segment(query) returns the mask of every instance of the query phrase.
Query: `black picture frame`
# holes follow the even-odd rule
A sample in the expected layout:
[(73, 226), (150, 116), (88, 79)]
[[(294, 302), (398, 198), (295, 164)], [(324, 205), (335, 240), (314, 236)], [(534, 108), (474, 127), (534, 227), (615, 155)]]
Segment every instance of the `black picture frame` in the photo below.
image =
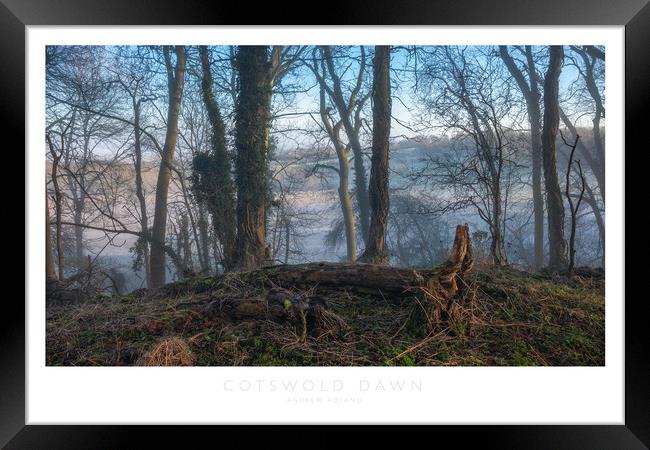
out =
[[(597, 2), (586, 0), (547, 0), (528, 3), (516, 0), (481, 2), (477, 0), (409, 1), (368, 1), (328, 2), (318, 13), (303, 2), (266, 3), (189, 0), (110, 0), (0, 0), (0, 84), (2, 91), (0, 102), (4, 148), (17, 159), (11, 163), (14, 168), (26, 162), (17, 149), (24, 148), (25, 119), (25, 27), (29, 25), (208, 25), (277, 23), (286, 24), (289, 20), (288, 10), (302, 13), (291, 21), (298, 24), (411, 25), (625, 25), (625, 148), (631, 148), (630, 160), (636, 160), (648, 146), (645, 130), (648, 118), (650, 67), (648, 47), (650, 43), (650, 5), (644, 0)], [(650, 343), (644, 296), (632, 296), (627, 288), (625, 310), (625, 425), (615, 426), (569, 425), (539, 426), (438, 426), (435, 430), (435, 443), (449, 437), (463, 442), (505, 448), (647, 448), (650, 444), (650, 361), (646, 344)], [(174, 437), (182, 436), (183, 441), (206, 438), (210, 441), (224, 443), (223, 432), (242, 433), (236, 427), (222, 427), (215, 433), (214, 427), (108, 426), (25, 426), (25, 309), (16, 296), (5, 296), (1, 313), (0, 340), (0, 444), (9, 448), (96, 448), (113, 448), (133, 445), (133, 433), (146, 433), (147, 444), (172, 443)], [(629, 194), (639, 188), (644, 165), (632, 164), (626, 167), (625, 190)], [(625, 279), (628, 287), (643, 279), (643, 268), (630, 263), (626, 266)], [(299, 427), (291, 432), (291, 441), (302, 442), (303, 434), (314, 429), (310, 427)], [(638, 250), (639, 241), (628, 239), (626, 243), (626, 257)], [(336, 433), (320, 433), (320, 442), (336, 442)], [(637, 233), (638, 224), (626, 222), (626, 234)], [(10, 205), (17, 222), (21, 205)], [(261, 427), (252, 427), (271, 436), (281, 436)], [(373, 433), (385, 433), (387, 427), (372, 427)], [(19, 202), (18, 196), (10, 196), (12, 201)], [(9, 138), (14, 140), (13, 147), (7, 144)], [(13, 234), (18, 225), (12, 223)], [(424, 430), (420, 427), (407, 433)]]

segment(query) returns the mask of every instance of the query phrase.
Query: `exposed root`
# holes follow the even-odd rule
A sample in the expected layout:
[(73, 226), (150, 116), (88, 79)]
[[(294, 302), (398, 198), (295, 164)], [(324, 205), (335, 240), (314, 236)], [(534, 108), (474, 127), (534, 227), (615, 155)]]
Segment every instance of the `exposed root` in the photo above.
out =
[(465, 284), (462, 277), (473, 268), (473, 258), (468, 224), (456, 226), (455, 238), (449, 258), (443, 266), (430, 272), (425, 285), (419, 288), (419, 294), (416, 298), (417, 301), (409, 318), (408, 328), (412, 331), (418, 331), (422, 334), (427, 335), (431, 333), (438, 324), (445, 322), (452, 323), (461, 319), (462, 313), (462, 307), (459, 301), (462, 295)]

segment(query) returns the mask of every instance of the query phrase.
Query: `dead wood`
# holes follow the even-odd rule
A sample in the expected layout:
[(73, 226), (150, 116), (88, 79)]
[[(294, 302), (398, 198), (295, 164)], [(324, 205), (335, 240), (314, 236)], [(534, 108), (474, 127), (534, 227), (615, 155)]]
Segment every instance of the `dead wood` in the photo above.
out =
[(449, 258), (444, 264), (428, 270), (420, 270), (372, 264), (336, 263), (324, 262), (295, 265), (285, 265), (265, 268), (267, 280), (271, 283), (287, 288), (335, 288), (348, 289), (363, 293), (386, 294), (397, 298), (410, 297), (424, 288), (437, 290), (446, 297), (453, 297), (458, 291), (459, 277), (472, 269), (473, 259), (468, 225), (457, 225), (455, 238)]
[(290, 322), (296, 327), (296, 331), (303, 340), (307, 335), (319, 336), (332, 331), (338, 321), (328, 317), (327, 299), (326, 292), (333, 289), (350, 291), (355, 294), (379, 296), (394, 303), (411, 305), (413, 311), (408, 322), (409, 328), (428, 332), (438, 323), (457, 318), (460, 306), (457, 300), (462, 290), (462, 278), (473, 266), (472, 251), (468, 225), (458, 225), (449, 258), (444, 264), (427, 270), (419, 270), (371, 264), (334, 263), (326, 262), (266, 267), (258, 271), (247, 273), (246, 277), (262, 278), (264, 284), (270, 288), (265, 297), (236, 299), (222, 299), (211, 302), (206, 312), (218, 314), (237, 321), (243, 320), (266, 319), (278, 322)]
[(226, 317), (233, 321), (260, 320), (269, 320), (280, 323), (291, 323), (295, 327), (296, 333), (300, 340), (304, 341), (307, 336), (320, 337), (332, 330), (332, 324), (337, 321), (330, 320), (333, 314), (326, 311), (327, 306), (324, 298), (311, 295), (305, 292), (297, 292), (275, 287), (269, 290), (266, 297), (247, 298), (243, 299), (229, 298), (215, 300), (209, 303), (202, 311), (203, 315), (209, 318), (220, 317)]

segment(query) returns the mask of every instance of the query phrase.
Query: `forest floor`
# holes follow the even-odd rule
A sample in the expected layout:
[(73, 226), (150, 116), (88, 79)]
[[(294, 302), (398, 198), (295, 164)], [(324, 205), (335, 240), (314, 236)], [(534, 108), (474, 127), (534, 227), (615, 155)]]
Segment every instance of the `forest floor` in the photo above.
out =
[(264, 305), (269, 291), (264, 269), (251, 273), (189, 279), (170, 284), (153, 294), (141, 291), (120, 297), (106, 297), (75, 304), (50, 304), (47, 308), (46, 331), (46, 361), (48, 365), (110, 366), (115, 365), (322, 366), (462, 365), (513, 366), (596, 366), (605, 364), (605, 281), (603, 272), (584, 270), (570, 280), (565, 277), (500, 268), (478, 266), (466, 276), (460, 317), (453, 321), (441, 322), (426, 333), (411, 330), (406, 324), (415, 302), (406, 300), (395, 301), (385, 295), (338, 289), (313, 289), (309, 292), (292, 291), (297, 297), (317, 294), (327, 302), (327, 320), (332, 326), (318, 335), (307, 335), (292, 323), (259, 316), (259, 311), (232, 310), (227, 305), (235, 299), (253, 299)]

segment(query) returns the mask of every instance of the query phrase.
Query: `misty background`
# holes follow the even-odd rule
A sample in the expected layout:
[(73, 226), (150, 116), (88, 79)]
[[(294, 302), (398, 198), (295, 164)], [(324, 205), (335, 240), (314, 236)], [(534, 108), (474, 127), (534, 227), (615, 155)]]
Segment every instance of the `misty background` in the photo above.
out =
[[(393, 47), (391, 52), (392, 120), (390, 147), (390, 208), (387, 243), (391, 265), (425, 267), (441, 263), (447, 258), (456, 223), (469, 223), (477, 261), (492, 262), (491, 244), (495, 227), (501, 230), (507, 264), (528, 270), (535, 270), (531, 130), (525, 97), (497, 46)], [(163, 51), (154, 46), (56, 46), (47, 48), (46, 79), (47, 190), (52, 224), (55, 220), (56, 188), (52, 175), (55, 158), (61, 221), (60, 240), (53, 226), (54, 261), (65, 261), (64, 273), (70, 277), (91, 264), (102, 267), (113, 277), (122, 293), (146, 286), (143, 240), (139, 236), (143, 211), (153, 218), (160, 150), (166, 132), (167, 76)], [(326, 117), (337, 123), (334, 100), (325, 96), (317, 75), (323, 76), (316, 47), (284, 47), (279, 54), (287, 66), (273, 88), (269, 159), (270, 194), (266, 238), (272, 262), (344, 261), (349, 258), (340, 192), (341, 172), (340, 159), (325, 126)], [(562, 190), (577, 195), (584, 184), (584, 195), (576, 217), (576, 266), (604, 267), (604, 179), (605, 99), (604, 60), (589, 53), (584, 47), (567, 47), (560, 80), (561, 134), (556, 142), (558, 175)], [(167, 281), (195, 274), (221, 273), (222, 248), (206, 208), (197, 201), (192, 186), (193, 157), (209, 148), (211, 128), (202, 98), (199, 48), (187, 47), (187, 62), (176, 149), (169, 192), (166, 243), (179, 258), (167, 261)], [(369, 175), (372, 133), (371, 89), (372, 83), (372, 47), (332, 46), (332, 62), (362, 149), (363, 168), (359, 173), (348, 135), (341, 134), (342, 145), (348, 148), (349, 193), (355, 218), (356, 250), (361, 254), (363, 243), (356, 178)], [(484, 108), (499, 145), (502, 217), (494, 224), (490, 189), (463, 97)], [(222, 112), (228, 147), (232, 152), (237, 83), (234, 46), (209, 46), (214, 93)], [(520, 72), (531, 74), (531, 64), (540, 86), (549, 60), (546, 46), (510, 46), (507, 51)], [(136, 187), (134, 113), (137, 104), (141, 129), (141, 204)], [(566, 172), (573, 144), (585, 178), (583, 184), (575, 165)], [(564, 215), (569, 230), (570, 215)]]

